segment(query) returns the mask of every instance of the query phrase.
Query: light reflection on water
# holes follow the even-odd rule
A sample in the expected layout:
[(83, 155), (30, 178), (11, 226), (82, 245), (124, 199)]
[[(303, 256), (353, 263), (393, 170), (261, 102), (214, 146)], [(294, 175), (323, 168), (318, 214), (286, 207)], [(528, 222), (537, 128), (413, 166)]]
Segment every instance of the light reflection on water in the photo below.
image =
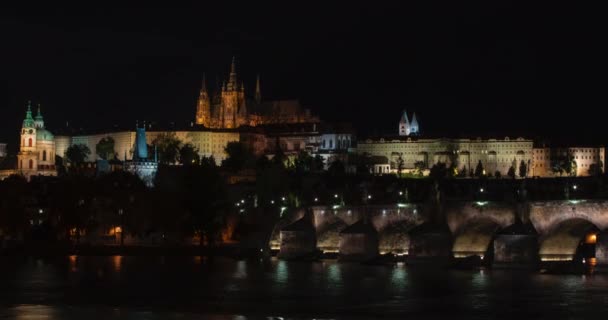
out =
[[(526, 306), (535, 305), (536, 315), (558, 317), (574, 310), (583, 318), (608, 310), (608, 277), (603, 275), (551, 275), (490, 269), (461, 271), (443, 269), (411, 268), (402, 264), (370, 266), (332, 261), (312, 262), (291, 262), (275, 260), (236, 260), (220, 258), (188, 257), (128, 257), (118, 256), (102, 257), (71, 256), (55, 258), (23, 258), (3, 257), (0, 261), (0, 319), (83, 319), (90, 320), (115, 318), (138, 319), (199, 319), (201, 313), (208, 319), (238, 319), (238, 314), (246, 314), (242, 319), (265, 319), (296, 314), (309, 315), (294, 319), (327, 318), (351, 318), (354, 314), (422, 317), (429, 313), (435, 317), (461, 315), (466, 316), (514, 313), (516, 317), (530, 316)], [(215, 312), (231, 316), (214, 316)]]

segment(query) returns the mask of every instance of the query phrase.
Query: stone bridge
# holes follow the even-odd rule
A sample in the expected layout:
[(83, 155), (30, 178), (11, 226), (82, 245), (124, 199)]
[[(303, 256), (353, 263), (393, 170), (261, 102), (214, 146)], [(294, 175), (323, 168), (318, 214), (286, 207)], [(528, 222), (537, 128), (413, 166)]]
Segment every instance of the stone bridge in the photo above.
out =
[[(596, 255), (599, 263), (608, 263), (608, 255), (604, 261), (607, 240), (604, 231), (608, 231), (608, 201), (600, 200), (568, 200), (562, 201), (531, 202), (522, 204), (499, 202), (447, 202), (441, 205), (440, 211), (447, 227), (446, 232), (451, 237), (450, 248), (453, 257), (483, 256), (496, 250), (497, 260), (503, 259), (508, 262), (518, 260), (518, 255), (528, 255), (545, 260), (573, 260), (582, 242), (594, 243), (597, 238)], [(386, 205), (350, 207), (340, 207), (316, 206), (311, 208), (310, 223), (316, 232), (315, 247), (325, 252), (340, 252), (346, 244), (341, 232), (359, 221), (371, 224), (378, 235), (366, 238), (377, 239), (378, 253), (408, 254), (415, 228), (429, 221), (433, 210), (432, 205), (418, 204), (396, 204)], [(280, 229), (304, 217), (303, 210), (284, 218), (276, 227), (270, 245), (276, 249), (282, 249)], [(433, 246), (438, 244), (430, 240), (424, 245)], [(349, 229), (349, 238), (352, 238), (353, 231)], [(521, 246), (524, 237), (527, 244)], [(517, 245), (511, 241), (518, 238)]]

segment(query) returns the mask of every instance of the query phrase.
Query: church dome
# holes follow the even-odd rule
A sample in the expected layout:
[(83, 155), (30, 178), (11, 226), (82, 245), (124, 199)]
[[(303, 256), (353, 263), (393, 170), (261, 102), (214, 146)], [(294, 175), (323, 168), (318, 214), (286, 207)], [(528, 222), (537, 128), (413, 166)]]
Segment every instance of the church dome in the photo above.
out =
[(45, 129), (38, 129), (36, 133), (36, 140), (39, 141), (48, 141), (50, 142), (54, 141), (54, 135), (49, 131)]

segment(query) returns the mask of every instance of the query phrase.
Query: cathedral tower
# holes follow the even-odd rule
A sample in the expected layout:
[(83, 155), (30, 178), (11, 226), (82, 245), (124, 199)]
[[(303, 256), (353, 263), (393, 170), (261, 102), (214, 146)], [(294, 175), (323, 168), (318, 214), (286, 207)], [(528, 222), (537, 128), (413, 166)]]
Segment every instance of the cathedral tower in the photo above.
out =
[(235, 57), (233, 57), (229, 78), (222, 91), (221, 95), (220, 128), (237, 128), (239, 124), (238, 119), (239, 103), (241, 99), (239, 99), (241, 95), (244, 96), (244, 93), (239, 90), (237, 82), (236, 63)]
[(260, 78), (259, 73), (256, 78), (256, 82), (255, 97), (255, 102), (258, 104), (260, 104), (262, 99), (261, 94), (260, 82)]
[(206, 127), (211, 127), (211, 107), (210, 98), (206, 86), (205, 75), (203, 75), (203, 79), (202, 86), (200, 91), (197, 105), (196, 120), (196, 124), (205, 126)]
[(399, 136), (408, 136), (410, 133), (411, 127), (407, 114), (408, 113), (404, 110), (403, 114), (399, 123)]
[(410, 134), (417, 135), (419, 134), (419, 125), (417, 120), (416, 113), (413, 113), (412, 120), (410, 126)]

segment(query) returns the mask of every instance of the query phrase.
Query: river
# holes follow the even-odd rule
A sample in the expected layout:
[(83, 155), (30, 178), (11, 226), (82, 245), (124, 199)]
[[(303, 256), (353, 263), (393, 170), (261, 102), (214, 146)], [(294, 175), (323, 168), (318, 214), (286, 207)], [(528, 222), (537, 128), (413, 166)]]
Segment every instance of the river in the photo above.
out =
[(522, 318), (583, 318), (600, 317), (608, 311), (608, 275), (546, 275), (533, 272), (483, 269), (462, 271), (430, 267), (408, 267), (401, 264), (382, 266), (370, 266), (332, 261), (314, 262), (287, 262), (274, 259), (241, 261), (225, 258), (185, 257), (102, 257), (78, 256), (45, 258), (0, 256), (0, 319), (183, 319), (351, 319), (416, 317), (421, 318), (513, 319)]

